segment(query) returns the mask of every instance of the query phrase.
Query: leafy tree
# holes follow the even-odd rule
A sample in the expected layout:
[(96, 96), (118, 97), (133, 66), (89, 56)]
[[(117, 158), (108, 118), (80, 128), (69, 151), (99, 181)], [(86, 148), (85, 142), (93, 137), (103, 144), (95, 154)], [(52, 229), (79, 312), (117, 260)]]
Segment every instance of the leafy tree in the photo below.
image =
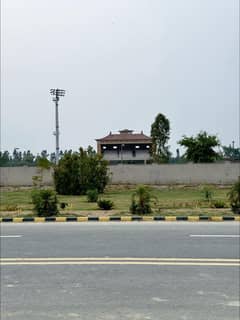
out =
[(41, 188), (43, 184), (43, 178), (44, 170), (48, 170), (52, 167), (52, 163), (48, 160), (46, 151), (45, 149), (42, 153), (41, 151), (41, 156), (38, 155), (36, 158), (35, 165), (37, 166), (37, 170), (38, 174), (32, 177), (33, 185), (38, 188)]
[(215, 135), (209, 135), (204, 131), (205, 132), (201, 132), (195, 137), (190, 137), (184, 136), (182, 137), (184, 138), (177, 143), (186, 148), (187, 148), (186, 152), (184, 156), (188, 161), (192, 161), (195, 163), (213, 162), (219, 158), (219, 156), (217, 152), (215, 152), (213, 148), (219, 146), (220, 144), (219, 140), (218, 139)]
[(26, 151), (23, 152), (23, 157), (22, 159), (25, 164), (33, 164), (35, 159), (35, 157), (30, 151), (29, 149), (26, 153)]
[(22, 160), (22, 156), (21, 152), (18, 151), (18, 148), (15, 148), (13, 151), (13, 158), (12, 156), (13, 161), (17, 162)]
[(96, 154), (96, 152), (93, 147), (89, 145), (87, 149), (87, 154), (90, 156), (95, 156)]
[(23, 166), (39, 166), (39, 162), (44, 162), (44, 160), (46, 165), (50, 160), (51, 164), (55, 162), (55, 153), (51, 154), (51, 158), (50, 156), (47, 152), (47, 150), (43, 150), (41, 153), (36, 156), (32, 154), (30, 150), (24, 151), (23, 152), (18, 149), (20, 148), (15, 148), (12, 153), (12, 154), (7, 151), (0, 152), (0, 166), (10, 167)]
[(8, 151), (3, 151), (5, 152), (0, 152), (0, 166), (7, 166), (10, 160), (10, 155)]
[(39, 156), (39, 153), (36, 157), (36, 160), (35, 161), (37, 166), (42, 166), (42, 167), (46, 166), (43, 164), (46, 164), (50, 162), (48, 159), (49, 155), (47, 152), (47, 150), (42, 150), (40, 154)]
[(151, 149), (153, 159), (157, 162), (161, 163), (168, 162), (170, 155), (169, 147), (166, 145), (169, 139), (170, 135), (170, 125), (169, 121), (163, 114), (159, 113), (156, 117), (155, 120), (151, 126), (151, 127), (152, 149), (152, 151)]
[(87, 190), (96, 189), (100, 193), (102, 193), (108, 181), (107, 161), (103, 160), (101, 155), (91, 152), (89, 153), (81, 148), (80, 147), (79, 152), (75, 152), (69, 151), (65, 152), (61, 159), (59, 160), (59, 164), (55, 167), (54, 174), (54, 180), (56, 191), (60, 194), (71, 194), (73, 195), (86, 194)]
[(51, 165), (51, 163), (48, 159), (44, 157), (40, 157), (38, 156), (36, 160), (36, 163), (37, 167), (41, 168), (42, 169), (50, 169)]
[(48, 158), (49, 154), (48, 155), (47, 150), (42, 150), (41, 153), (41, 158)]
[(229, 145), (229, 147), (225, 146), (222, 146), (224, 159), (225, 158), (233, 160), (240, 160), (240, 148), (234, 148), (233, 146)]
[(24, 152), (18, 151), (18, 147), (13, 150), (12, 156), (8, 151), (0, 152), (0, 166), (8, 166), (12, 167), (13, 166), (23, 166), (27, 165), (29, 166), (33, 166), (35, 165), (34, 160), (35, 158), (32, 153), (28, 150), (27, 153), (25, 150)]

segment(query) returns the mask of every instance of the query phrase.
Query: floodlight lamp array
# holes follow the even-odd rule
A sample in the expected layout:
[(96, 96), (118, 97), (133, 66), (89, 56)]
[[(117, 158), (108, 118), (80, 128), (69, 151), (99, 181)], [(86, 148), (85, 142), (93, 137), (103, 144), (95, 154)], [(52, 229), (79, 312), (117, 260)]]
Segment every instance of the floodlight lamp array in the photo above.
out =
[(57, 97), (66, 95), (65, 94), (65, 90), (61, 89), (50, 89), (50, 94), (56, 96)]

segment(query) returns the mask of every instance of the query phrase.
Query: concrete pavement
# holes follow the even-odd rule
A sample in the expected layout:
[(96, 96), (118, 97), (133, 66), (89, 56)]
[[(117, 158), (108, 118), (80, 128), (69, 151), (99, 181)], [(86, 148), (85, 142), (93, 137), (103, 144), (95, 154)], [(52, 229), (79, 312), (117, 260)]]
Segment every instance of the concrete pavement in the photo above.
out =
[(145, 222), (137, 223), (139, 222), (124, 223), (110, 222), (101, 224), (92, 222), (78, 224), (74, 223), (45, 223), (36, 224), (32, 223), (10, 224), (1, 224), (1, 236), (21, 236), (17, 238), (2, 238), (1, 245), (1, 253), (2, 257), (102, 257), (106, 256), (115, 257), (146, 257), (209, 258), (234, 258), (239, 257), (239, 238), (236, 237), (232, 238), (231, 235), (239, 236), (239, 223), (234, 222), (214, 223), (200, 222), (196, 223), (180, 222), (153, 222), (149, 223)]
[[(1, 274), (2, 320), (10, 319), (15, 320), (45, 319), (114, 320), (123, 319), (138, 320), (205, 319), (239, 320), (239, 269), (236, 262), (239, 257), (239, 225), (235, 223), (196, 223), (179, 222), (137, 223), (90, 223), (76, 224), (72, 223), (26, 224), (4, 224), (1, 228), (1, 257), (7, 261), (20, 261), (15, 258), (25, 258), (29, 264), (2, 265)], [(175, 264), (122, 264), (123, 260), (129, 262), (136, 262), (175, 262)], [(88, 261), (87, 265), (70, 263), (74, 261)], [(103, 264), (88, 264), (92, 261), (103, 261)], [(38, 259), (44, 264), (30, 264)], [(121, 264), (109, 264), (105, 262), (117, 261)], [(179, 262), (193, 262), (197, 264), (180, 264)], [(213, 261), (219, 261), (219, 264), (207, 265)], [(44, 263), (49, 261), (58, 263), (51, 264)], [(230, 265), (223, 265), (227, 260)], [(61, 264), (69, 259), (69, 263)]]

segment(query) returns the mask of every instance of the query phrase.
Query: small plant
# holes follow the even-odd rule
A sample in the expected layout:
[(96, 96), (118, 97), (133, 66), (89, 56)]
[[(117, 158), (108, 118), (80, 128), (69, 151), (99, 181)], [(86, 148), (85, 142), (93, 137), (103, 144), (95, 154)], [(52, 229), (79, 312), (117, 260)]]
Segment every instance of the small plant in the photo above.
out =
[(130, 212), (133, 214), (137, 213), (137, 206), (138, 208), (136, 201), (134, 197), (132, 197), (131, 205), (130, 208)]
[(17, 205), (7, 205), (6, 204), (5, 211), (15, 211), (19, 210), (19, 209)]
[(88, 202), (97, 202), (98, 198), (98, 193), (97, 189), (90, 189), (89, 191), (88, 189), (86, 193)]
[(36, 188), (40, 188), (42, 185), (42, 183), (43, 177), (39, 175), (35, 175), (37, 176), (33, 176), (32, 179), (33, 186)]
[(60, 204), (60, 208), (64, 210), (68, 205), (68, 203), (62, 202)]
[(240, 214), (240, 178), (232, 187), (229, 193), (227, 194), (229, 199), (232, 210), (235, 213)]
[(206, 201), (210, 202), (213, 198), (213, 192), (211, 188), (207, 186), (204, 186), (202, 189), (202, 193), (205, 201)]
[(105, 210), (111, 210), (113, 208), (114, 204), (111, 200), (103, 199), (99, 199), (97, 203), (100, 209)]
[(58, 208), (57, 206), (58, 202), (56, 194), (56, 192), (52, 190), (47, 189), (43, 189), (41, 190), (34, 190), (32, 193), (32, 201), (34, 205), (34, 210), (37, 214), (38, 216), (42, 216), (44, 217), (56, 215), (58, 214)]
[(225, 208), (226, 205), (224, 201), (220, 200), (216, 200), (212, 202), (212, 206), (215, 208)]
[(139, 185), (136, 190), (134, 194), (133, 192), (132, 200), (130, 208), (130, 212), (133, 214), (147, 214), (152, 212), (150, 203), (151, 197), (151, 196), (148, 188), (142, 185)]

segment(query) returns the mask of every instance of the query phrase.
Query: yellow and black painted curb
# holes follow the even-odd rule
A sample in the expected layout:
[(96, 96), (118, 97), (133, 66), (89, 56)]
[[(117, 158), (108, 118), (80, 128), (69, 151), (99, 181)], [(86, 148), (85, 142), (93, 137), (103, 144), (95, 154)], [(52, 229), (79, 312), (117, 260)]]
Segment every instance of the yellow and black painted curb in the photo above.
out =
[(12, 222), (16, 223), (25, 222), (86, 222), (90, 221), (107, 222), (121, 221), (121, 222), (144, 221), (187, 221), (191, 222), (204, 221), (213, 221), (217, 222), (228, 221), (240, 221), (240, 216), (206, 216), (202, 215), (196, 216), (154, 216), (148, 216), (150, 215), (142, 216), (131, 215), (127, 216), (83, 216), (77, 217), (73, 216), (63, 217), (62, 216), (56, 217), (4, 217), (0, 218), (0, 222)]

